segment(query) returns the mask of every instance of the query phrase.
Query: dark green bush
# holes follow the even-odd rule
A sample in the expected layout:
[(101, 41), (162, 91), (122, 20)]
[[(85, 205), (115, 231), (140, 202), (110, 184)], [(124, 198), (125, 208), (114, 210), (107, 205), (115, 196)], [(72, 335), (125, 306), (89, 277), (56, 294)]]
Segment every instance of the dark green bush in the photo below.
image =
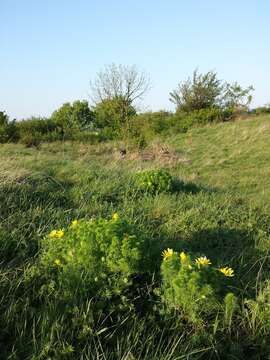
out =
[(16, 142), (18, 140), (19, 136), (18, 131), (15, 120), (11, 121), (9, 121), (9, 117), (8, 116), (4, 111), (0, 111), (0, 143), (12, 142)]

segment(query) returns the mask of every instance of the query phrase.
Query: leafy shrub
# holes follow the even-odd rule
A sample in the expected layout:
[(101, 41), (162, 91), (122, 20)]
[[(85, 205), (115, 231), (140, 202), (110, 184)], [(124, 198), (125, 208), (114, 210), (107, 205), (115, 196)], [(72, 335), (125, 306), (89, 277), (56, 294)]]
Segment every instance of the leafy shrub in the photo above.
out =
[(54, 111), (51, 117), (52, 122), (59, 128), (59, 132), (61, 133), (63, 138), (67, 133), (69, 133), (71, 129), (83, 129), (87, 128), (93, 124), (94, 118), (94, 114), (92, 110), (90, 110), (87, 100), (81, 101), (77, 100), (72, 103), (66, 103), (61, 106), (58, 110)]
[(252, 98), (251, 93), (254, 90), (252, 86), (244, 89), (237, 83), (230, 84), (218, 79), (216, 72), (210, 71), (204, 74), (199, 74), (197, 70), (195, 70), (192, 77), (183, 82), (178, 85), (178, 88), (170, 93), (170, 100), (176, 105), (177, 111), (191, 112), (197, 110), (213, 108), (217, 107), (221, 109), (230, 109), (237, 112), (241, 110), (247, 110), (248, 106), (251, 102)]
[(177, 111), (174, 116), (169, 119), (169, 131), (172, 132), (183, 132), (183, 133), (187, 132), (190, 128), (198, 126), (203, 126), (209, 124), (221, 122), (231, 120), (233, 117), (233, 112), (229, 109), (222, 109), (215, 107), (211, 108), (196, 110), (188, 113), (181, 111)]
[(41, 257), (41, 263), (42, 267), (49, 277), (55, 281), (55, 287), (62, 297), (67, 297), (67, 299), (74, 299), (78, 294), (82, 297), (100, 297), (108, 300), (113, 296), (120, 295), (123, 288), (127, 287), (131, 280), (131, 276), (140, 271), (142, 239), (134, 227), (124, 220), (120, 219), (116, 213), (111, 220), (101, 219), (86, 221), (82, 220), (78, 221), (73, 221), (70, 227), (65, 230), (53, 230), (43, 241), (43, 251)]
[(28, 147), (37, 146), (43, 141), (52, 141), (60, 139), (60, 133), (58, 132), (57, 125), (50, 119), (38, 117), (30, 117), (32, 118), (26, 119), (16, 123), (18, 131), (19, 137), (19, 141), (24, 144)]
[(9, 117), (8, 116), (4, 111), (0, 111), (0, 143), (12, 142), (16, 142), (17, 141), (19, 136), (18, 131), (15, 120), (11, 121), (9, 121)]
[[(162, 290), (162, 298), (169, 311), (174, 310), (179, 311), (182, 316), (193, 323), (200, 323), (205, 319), (215, 315), (221, 306), (224, 298), (228, 292), (229, 278), (234, 276), (233, 270), (227, 267), (217, 268), (213, 267), (211, 261), (204, 256), (195, 258), (182, 252), (179, 254), (171, 249), (168, 249), (163, 251), (163, 261), (161, 267), (161, 272), (163, 281)], [(227, 303), (233, 303), (227, 297)], [(229, 312), (226, 318), (230, 318)]]
[(93, 109), (95, 116), (95, 127), (103, 130), (106, 138), (111, 139), (116, 138), (126, 133), (126, 132), (129, 127), (129, 122), (132, 117), (136, 114), (135, 108), (122, 97), (120, 96), (110, 99), (106, 99), (97, 104)]
[(159, 169), (155, 170), (149, 170), (143, 171), (137, 174), (136, 173), (136, 178), (135, 178), (138, 189), (148, 192), (152, 193), (169, 192), (173, 190), (173, 178), (171, 174), (167, 171), (163, 169)]
[(150, 112), (142, 113), (133, 117), (131, 123), (131, 134), (138, 132), (143, 135), (149, 137), (153, 137), (154, 135), (163, 133), (167, 131), (170, 125), (169, 119), (173, 115), (166, 111), (159, 111), (157, 112)]
[(30, 148), (31, 147), (36, 147), (38, 148), (41, 143), (42, 139), (40, 133), (34, 133), (30, 134), (25, 134), (22, 138), (21, 136), (20, 142), (25, 145), (25, 146)]

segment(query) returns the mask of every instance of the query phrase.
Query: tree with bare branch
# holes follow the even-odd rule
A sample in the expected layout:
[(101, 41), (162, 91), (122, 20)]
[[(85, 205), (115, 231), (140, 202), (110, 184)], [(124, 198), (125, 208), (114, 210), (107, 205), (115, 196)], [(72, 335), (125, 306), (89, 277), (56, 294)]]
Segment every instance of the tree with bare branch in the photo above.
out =
[(108, 65), (102, 70), (98, 73), (94, 81), (91, 85), (93, 96), (93, 100), (96, 104), (105, 100), (111, 100), (117, 98), (121, 98), (126, 101), (130, 105), (134, 105), (137, 100), (141, 100), (150, 88), (150, 83), (149, 78), (144, 72), (140, 72), (135, 65), (129, 66), (121, 65), (117, 65), (113, 63), (113, 64)]
[[(92, 99), (95, 104), (94, 108), (98, 113), (97, 118), (101, 119), (98, 124), (111, 122), (112, 123), (116, 122), (117, 117), (117, 124), (127, 123), (131, 115), (136, 109), (138, 101), (141, 100), (150, 88), (150, 81), (148, 76), (143, 72), (139, 71), (135, 65), (130, 66), (112, 64), (108, 65), (96, 75), (95, 81), (91, 82)], [(108, 107), (112, 107), (113, 111), (109, 111)]]

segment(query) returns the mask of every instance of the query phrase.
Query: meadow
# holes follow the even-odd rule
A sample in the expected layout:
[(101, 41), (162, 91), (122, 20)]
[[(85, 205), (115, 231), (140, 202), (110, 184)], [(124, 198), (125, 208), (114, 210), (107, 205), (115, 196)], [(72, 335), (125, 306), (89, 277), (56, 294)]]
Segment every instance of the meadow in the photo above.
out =
[[(270, 115), (264, 115), (189, 129), (186, 133), (182, 133), (153, 137), (143, 149), (130, 141), (108, 141), (103, 143), (91, 144), (70, 141), (42, 143), (37, 147), (26, 147), (22, 144), (2, 144), (0, 148), (0, 247), (1, 257), (0, 280), (0, 359), (165, 359), (270, 359), (270, 292), (269, 273), (270, 216), (269, 211), (270, 181), (269, 155), (270, 151)], [(217, 269), (234, 270), (221, 274)], [(140, 181), (140, 174), (145, 174), (146, 180)], [(161, 175), (152, 171), (162, 169)]]

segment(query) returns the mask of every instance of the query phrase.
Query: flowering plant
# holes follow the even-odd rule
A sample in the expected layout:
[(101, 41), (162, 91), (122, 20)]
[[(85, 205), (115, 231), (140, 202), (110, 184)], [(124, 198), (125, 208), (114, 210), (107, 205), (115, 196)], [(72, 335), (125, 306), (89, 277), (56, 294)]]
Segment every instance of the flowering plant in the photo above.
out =
[(120, 294), (122, 288), (130, 284), (132, 275), (140, 271), (141, 252), (142, 240), (136, 229), (125, 220), (120, 218), (115, 212), (109, 220), (101, 218), (88, 221), (84, 220), (73, 220), (71, 224), (67, 229), (54, 230), (42, 241), (43, 251), (41, 255), (41, 263), (51, 275), (54, 279), (56, 288), (66, 296), (73, 297), (77, 294), (91, 296), (99, 296), (107, 298), (111, 298), (114, 294)]
[(162, 298), (166, 308), (170, 311), (173, 309), (179, 312), (190, 321), (197, 323), (202, 321), (203, 317), (209, 315), (218, 308), (228, 292), (228, 279), (234, 276), (234, 270), (228, 267), (217, 268), (213, 266), (211, 260), (204, 256), (195, 257), (182, 251), (180, 254), (168, 248), (162, 252), (163, 260), (161, 267), (162, 280), (163, 280), (161, 292), (162, 292)]

